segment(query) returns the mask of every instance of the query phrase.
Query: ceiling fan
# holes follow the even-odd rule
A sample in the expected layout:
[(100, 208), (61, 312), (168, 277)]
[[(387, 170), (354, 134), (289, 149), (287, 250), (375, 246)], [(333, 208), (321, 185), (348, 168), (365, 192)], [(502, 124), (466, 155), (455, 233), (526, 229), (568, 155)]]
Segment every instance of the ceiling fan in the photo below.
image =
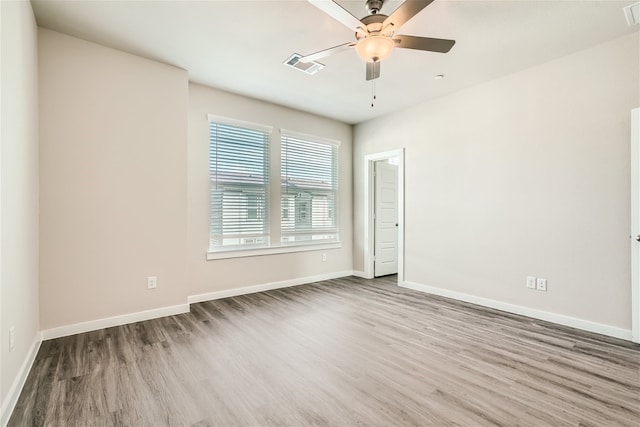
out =
[(336, 2), (329, 0), (307, 0), (312, 4), (355, 32), (356, 40), (301, 57), (299, 61), (305, 63), (313, 62), (317, 60), (355, 47), (356, 52), (366, 63), (366, 80), (374, 80), (380, 76), (380, 62), (390, 54), (395, 47), (443, 53), (447, 53), (455, 44), (454, 40), (432, 38), (404, 35), (395, 35), (396, 30), (435, 0), (407, 0), (403, 3), (389, 16), (379, 13), (385, 0), (366, 0), (366, 5), (369, 15), (359, 20)]

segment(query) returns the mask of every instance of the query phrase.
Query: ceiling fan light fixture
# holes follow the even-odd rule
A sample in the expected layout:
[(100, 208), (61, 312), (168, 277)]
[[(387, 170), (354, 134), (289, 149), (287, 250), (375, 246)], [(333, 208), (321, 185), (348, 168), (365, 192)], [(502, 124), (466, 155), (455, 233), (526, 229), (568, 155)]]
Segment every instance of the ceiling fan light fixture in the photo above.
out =
[(392, 51), (395, 44), (393, 40), (389, 37), (378, 35), (373, 35), (360, 39), (355, 47), (358, 54), (365, 62), (379, 62), (386, 58)]

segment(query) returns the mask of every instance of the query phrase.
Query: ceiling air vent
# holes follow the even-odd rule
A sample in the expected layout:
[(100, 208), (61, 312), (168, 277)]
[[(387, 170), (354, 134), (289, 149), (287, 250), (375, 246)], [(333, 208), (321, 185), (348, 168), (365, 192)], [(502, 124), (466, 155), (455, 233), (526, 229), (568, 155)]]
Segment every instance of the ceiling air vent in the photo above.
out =
[(306, 63), (301, 62), (300, 59), (302, 55), (293, 53), (294, 54), (282, 63), (285, 65), (291, 67), (306, 73), (312, 75), (324, 68), (324, 65), (315, 61)]
[(623, 9), (625, 15), (629, 26), (637, 25), (640, 21), (640, 2), (629, 5)]

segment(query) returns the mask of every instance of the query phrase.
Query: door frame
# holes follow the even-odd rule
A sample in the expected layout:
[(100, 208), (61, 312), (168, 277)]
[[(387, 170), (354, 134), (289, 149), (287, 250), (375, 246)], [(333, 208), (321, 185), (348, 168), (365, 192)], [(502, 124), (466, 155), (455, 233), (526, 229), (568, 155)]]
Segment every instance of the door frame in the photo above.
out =
[(374, 278), (374, 236), (375, 234), (373, 216), (374, 210), (374, 192), (375, 188), (374, 173), (374, 162), (382, 160), (396, 159), (398, 168), (397, 186), (398, 220), (398, 286), (404, 282), (404, 148), (399, 149), (365, 155), (364, 162), (364, 240), (363, 244), (364, 250), (364, 274), (366, 278), (370, 279)]
[(630, 236), (631, 248), (631, 263), (632, 305), (631, 309), (632, 319), (632, 341), (640, 344), (640, 243), (636, 241), (636, 237), (640, 232), (640, 108), (636, 108), (631, 111), (631, 232)]

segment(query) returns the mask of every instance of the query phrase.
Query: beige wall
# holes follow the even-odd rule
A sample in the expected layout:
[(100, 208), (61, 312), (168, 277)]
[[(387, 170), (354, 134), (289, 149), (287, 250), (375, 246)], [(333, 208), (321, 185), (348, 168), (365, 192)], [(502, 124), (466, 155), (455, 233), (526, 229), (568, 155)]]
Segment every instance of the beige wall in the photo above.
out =
[[(39, 39), (41, 185), (40, 306), (41, 326), (43, 330), (111, 317), (184, 304), (191, 295), (351, 271), (352, 256), (351, 237), (351, 126), (323, 118), (193, 84), (188, 85), (188, 72), (41, 28)], [(318, 251), (213, 261), (205, 261), (208, 242), (208, 113), (271, 125), (276, 129), (284, 128), (340, 140), (340, 220), (342, 248), (322, 251), (328, 255), (325, 263)], [(158, 289), (147, 291), (146, 276), (158, 277)]]
[[(352, 241), (351, 218), (352, 214), (351, 145), (352, 131), (350, 126), (339, 122), (195, 84), (190, 84), (189, 127), (189, 215), (188, 287), (191, 295), (255, 285), (259, 285), (342, 272), (351, 271), (352, 261)], [(339, 204), (341, 248), (320, 251), (207, 261), (209, 215), (208, 182), (208, 129), (207, 114), (211, 114), (273, 126), (272, 152), (279, 153), (279, 133), (282, 128), (342, 141), (339, 151), (339, 175), (340, 197)], [(279, 162), (271, 161), (272, 175), (279, 172)], [(322, 262), (322, 253), (327, 253), (327, 262)], [(279, 212), (272, 213), (279, 216)]]
[[(38, 90), (37, 83), (37, 29), (29, 1), (11, 2), (1, 1), (0, 5), (1, 25), (1, 86), (0, 195), (0, 365), (0, 424), (4, 425), (13, 399), (17, 396), (17, 389), (25, 363), (39, 338), (38, 297)], [(9, 345), (9, 327), (15, 327), (15, 347), (10, 352)]]
[[(363, 270), (363, 194), (363, 157), (368, 154), (406, 146), (405, 272), (407, 281), (627, 329), (631, 327), (629, 228), (630, 109), (639, 105), (639, 49), (637, 33), (593, 48), (357, 126), (354, 131), (354, 270)], [(531, 291), (525, 287), (526, 275), (548, 278), (548, 292)]]
[[(40, 250), (40, 316), (43, 329), (185, 303), (188, 75), (186, 71), (41, 28), (39, 32), (41, 233)], [(156, 290), (147, 290), (146, 276), (157, 276), (158, 286)]]

